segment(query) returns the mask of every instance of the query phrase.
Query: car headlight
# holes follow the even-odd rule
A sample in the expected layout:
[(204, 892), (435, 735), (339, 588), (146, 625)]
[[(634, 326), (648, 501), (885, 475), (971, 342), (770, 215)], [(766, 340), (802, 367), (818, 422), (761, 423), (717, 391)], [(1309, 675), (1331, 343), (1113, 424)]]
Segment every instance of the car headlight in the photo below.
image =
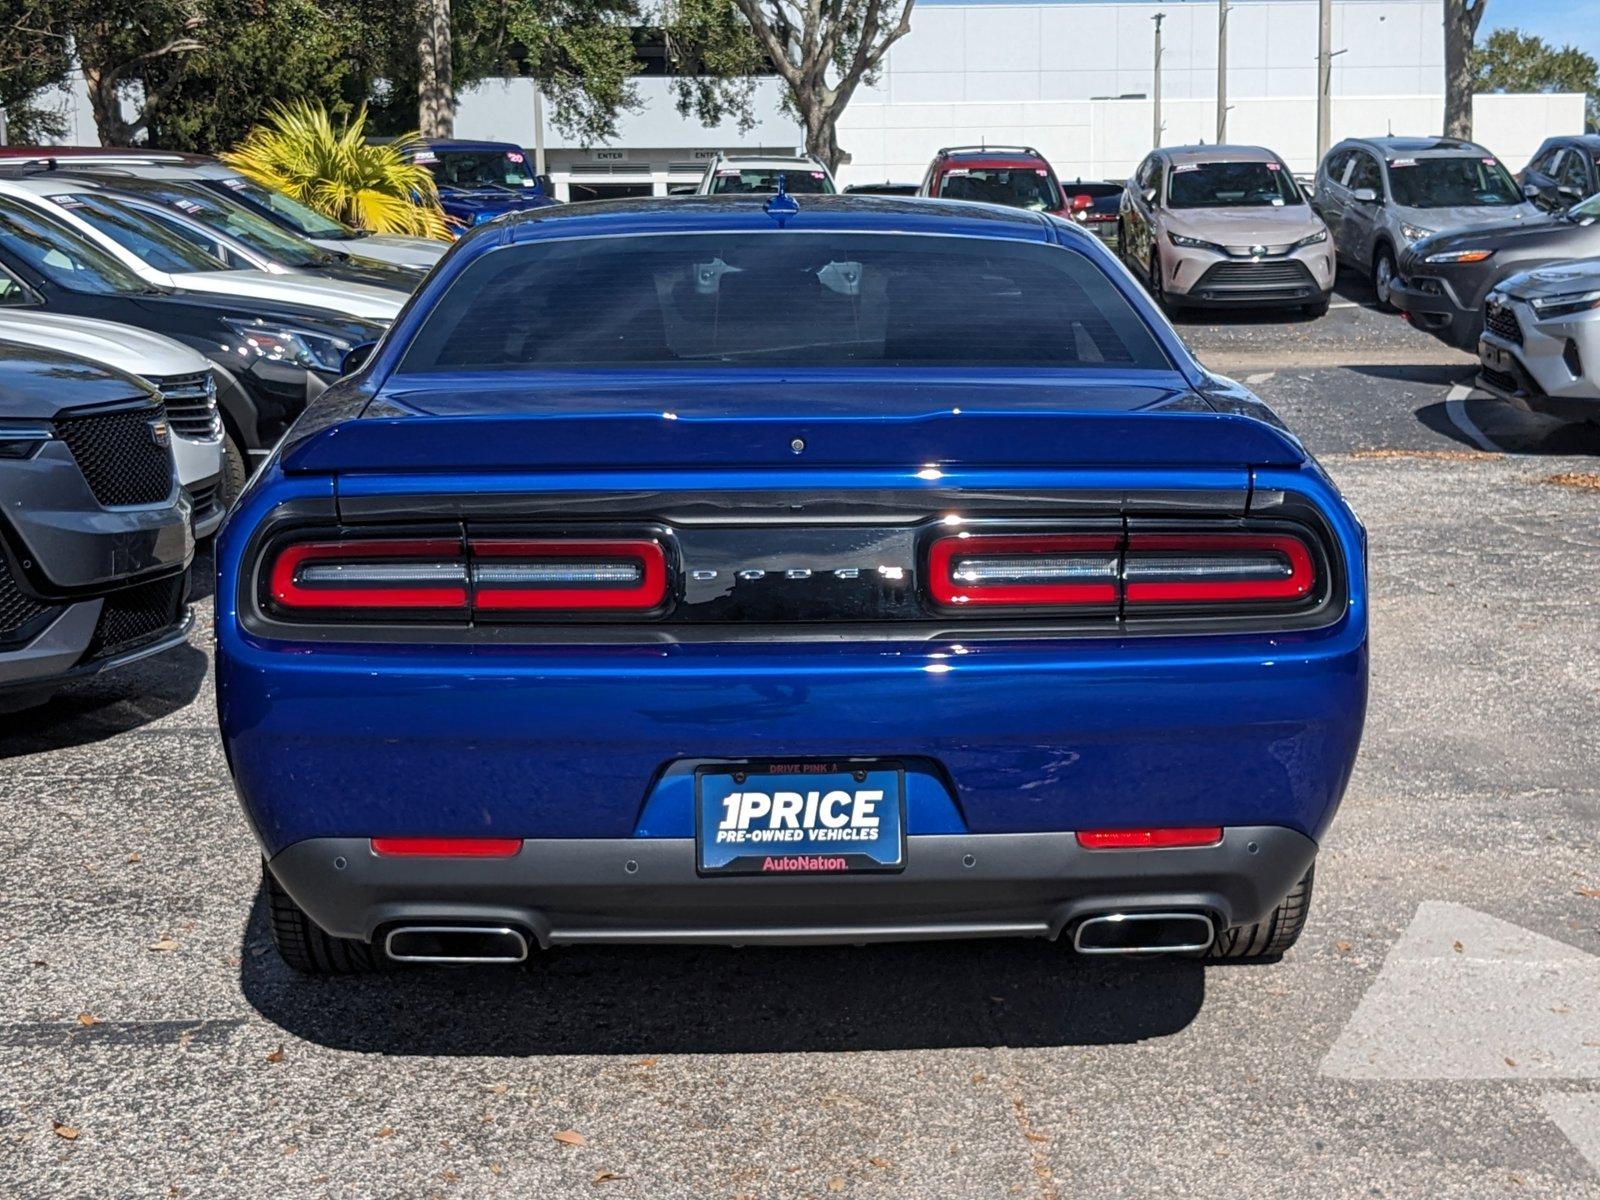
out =
[(1429, 264), (1470, 264), (1485, 261), (1495, 253), (1493, 249), (1473, 249), (1469, 250), (1450, 251), (1428, 254), (1423, 261)]
[(1530, 299), (1529, 302), (1537, 317), (1542, 320), (1600, 308), (1600, 289), (1585, 292), (1564, 294)]
[(1402, 222), (1399, 228), (1408, 242), (1414, 242), (1431, 235), (1436, 231), (1431, 229)]
[(1328, 230), (1324, 227), (1302, 238), (1293, 244), (1292, 249), (1298, 249), (1328, 241)]
[(336, 336), (260, 320), (224, 318), (224, 322), (240, 339), (239, 346), (229, 348), (248, 360), (259, 359), (292, 364), (336, 375), (341, 373), (344, 355), (352, 348), (352, 343)]
[(1211, 242), (1170, 232), (1167, 235), (1171, 243), (1178, 247), (1200, 249), (1222, 254), (1227, 252), (1220, 246)]

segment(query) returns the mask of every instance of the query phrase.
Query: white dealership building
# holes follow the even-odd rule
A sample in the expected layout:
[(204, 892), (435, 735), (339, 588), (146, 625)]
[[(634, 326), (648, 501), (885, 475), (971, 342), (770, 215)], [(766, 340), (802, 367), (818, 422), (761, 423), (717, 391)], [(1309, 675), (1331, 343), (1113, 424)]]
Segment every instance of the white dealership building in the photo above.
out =
[[(850, 156), (840, 182), (918, 181), (935, 150), (954, 143), (1025, 144), (1043, 151), (1064, 178), (1123, 178), (1153, 145), (1154, 16), (1164, 13), (1161, 82), (1164, 145), (1215, 140), (1219, 5), (1216, 0), (1047, 1), (1007, 4), (917, 0), (910, 33), (891, 50), (876, 82), (859, 90), (840, 123), (839, 142)], [(763, 79), (756, 92), (755, 127), (742, 134), (733, 123), (710, 128), (678, 115), (670, 78), (644, 75), (636, 81), (643, 107), (619, 121), (618, 136), (606, 145), (583, 146), (546, 124), (547, 165), (563, 197), (660, 193), (695, 180), (712, 152), (791, 149), (803, 141), (797, 123), (780, 107), (783, 91), (777, 79)], [(1332, 136), (1439, 133), (1443, 114), (1443, 0), (1334, 0), (1332, 7)], [(1318, 0), (1231, 0), (1227, 17), (1227, 139), (1272, 146), (1299, 172), (1315, 169)], [(1545, 135), (1582, 130), (1582, 95), (1479, 96), (1475, 104), (1475, 137), (1517, 170)], [(461, 95), (456, 134), (535, 144), (531, 80), (489, 80)]]

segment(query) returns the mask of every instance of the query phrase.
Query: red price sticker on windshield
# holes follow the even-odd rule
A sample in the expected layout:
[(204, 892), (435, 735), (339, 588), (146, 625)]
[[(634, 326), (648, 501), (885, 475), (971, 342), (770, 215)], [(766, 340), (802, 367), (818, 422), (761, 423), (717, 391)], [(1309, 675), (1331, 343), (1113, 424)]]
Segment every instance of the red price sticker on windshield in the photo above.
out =
[(524, 160), (524, 155), (519, 152), (508, 152), (506, 155), (507, 160), (513, 163), (522, 163)]
[(1269, 171), (1276, 172), (1281, 169), (1280, 164), (1273, 162), (1269, 162), (1265, 164)]

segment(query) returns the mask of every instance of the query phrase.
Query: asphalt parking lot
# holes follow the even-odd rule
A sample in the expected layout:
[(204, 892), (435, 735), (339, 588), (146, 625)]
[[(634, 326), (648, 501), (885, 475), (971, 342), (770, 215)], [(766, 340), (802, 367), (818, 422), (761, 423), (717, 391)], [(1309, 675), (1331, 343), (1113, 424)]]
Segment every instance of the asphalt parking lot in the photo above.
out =
[(1321, 457), (1371, 529), (1373, 690), (1365, 746), (1343, 808), (1322, 853), (1310, 925), (1299, 946), (1275, 966), (1204, 967), (1191, 960), (1102, 965), (1035, 942), (808, 949), (562, 949), (522, 972), (406, 972), (359, 980), (306, 981), (284, 969), (270, 949), (257, 894), (258, 857), (236, 809), (216, 733), (209, 668), (209, 585), (191, 647), (0, 722), (0, 1196), (76, 1196), (1125, 1197), (1600, 1197), (1600, 611), (1600, 428), (1562, 426), (1471, 393), (1472, 362), (1371, 309), (1353, 284), (1325, 319), (1185, 318), (1179, 328), (1210, 365), (1251, 383)]

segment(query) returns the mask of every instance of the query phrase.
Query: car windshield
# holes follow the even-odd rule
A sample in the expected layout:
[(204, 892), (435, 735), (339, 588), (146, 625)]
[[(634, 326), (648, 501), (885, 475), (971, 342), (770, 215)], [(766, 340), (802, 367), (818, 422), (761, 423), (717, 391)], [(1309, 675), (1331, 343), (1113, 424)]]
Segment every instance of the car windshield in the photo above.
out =
[(418, 151), (414, 159), (428, 168), (440, 187), (467, 189), (517, 189), (534, 187), (535, 180), (521, 151), (509, 150), (463, 151), (457, 150)]
[(218, 181), (232, 196), (243, 204), (268, 212), (290, 225), (302, 236), (309, 238), (345, 239), (355, 235), (354, 230), (314, 210), (282, 192), (269, 188), (243, 177), (229, 177)]
[(1494, 158), (1478, 156), (1452, 156), (1418, 159), (1396, 158), (1387, 162), (1391, 195), (1394, 203), (1400, 206), (1422, 208), (1504, 206), (1522, 204), (1525, 198), (1507, 171)]
[(770, 167), (758, 168), (744, 168), (726, 167), (718, 168), (712, 182), (711, 194), (776, 194), (779, 175), (783, 175), (785, 192), (795, 194), (833, 194), (834, 189), (825, 172), (798, 162), (793, 168)]
[(1048, 169), (1030, 166), (1001, 168), (953, 167), (944, 172), (939, 191), (939, 198), (988, 203), (1037, 211), (1055, 211), (1062, 206), (1060, 193)]
[(1245, 162), (1177, 163), (1171, 168), (1167, 205), (1172, 208), (1275, 207), (1303, 204), (1304, 200), (1290, 173), (1277, 162)]
[(160, 183), (143, 189), (191, 219), (231, 238), (264, 256), (288, 267), (301, 267), (321, 265), (332, 260), (331, 255), (288, 233), (239, 203), (205, 189), (170, 183)]
[(1081, 253), (1061, 246), (997, 240), (854, 233), (786, 236), (760, 233), (651, 235), (610, 238), (576, 238), (511, 245), (482, 255), (461, 272), (408, 346), (401, 369), (406, 372), (515, 368), (919, 366), (941, 368), (1171, 369), (1150, 329), (1102, 270)]
[(124, 209), (102, 197), (89, 194), (64, 194), (51, 197), (54, 203), (107, 236), (154, 269), (175, 274), (216, 271), (227, 267), (222, 261), (191, 243), (183, 241), (141, 214)]
[(49, 281), (70, 291), (103, 294), (130, 294), (152, 290), (131, 271), (71, 228), (30, 208), (0, 200), (0, 249), (22, 261)]

